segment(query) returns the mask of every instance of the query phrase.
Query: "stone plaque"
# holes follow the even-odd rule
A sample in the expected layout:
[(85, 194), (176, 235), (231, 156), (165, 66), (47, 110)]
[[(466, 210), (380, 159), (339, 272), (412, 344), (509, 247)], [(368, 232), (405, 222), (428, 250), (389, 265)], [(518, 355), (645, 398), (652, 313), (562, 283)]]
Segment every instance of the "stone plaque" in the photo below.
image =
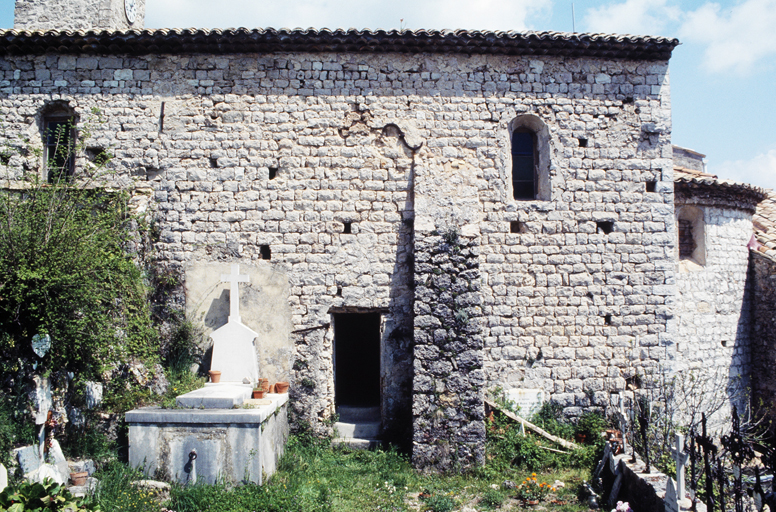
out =
[(544, 402), (544, 391), (541, 389), (524, 389), (517, 388), (504, 391), (506, 398), (510, 400), (520, 407), (519, 414), (522, 418), (529, 419), (539, 410)]

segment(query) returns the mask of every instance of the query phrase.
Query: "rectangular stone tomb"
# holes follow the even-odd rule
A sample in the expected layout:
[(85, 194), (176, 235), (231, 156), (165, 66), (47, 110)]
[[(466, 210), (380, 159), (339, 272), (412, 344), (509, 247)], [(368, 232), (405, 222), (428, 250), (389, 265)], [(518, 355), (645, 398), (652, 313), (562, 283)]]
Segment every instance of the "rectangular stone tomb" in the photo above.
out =
[(151, 477), (160, 476), (168, 480), (183, 483), (228, 481), (232, 483), (249, 482), (261, 484), (264, 476), (272, 475), (284, 450), (289, 431), (287, 415), (288, 394), (269, 394), (267, 400), (245, 402), (251, 408), (229, 409), (174, 409), (144, 408), (126, 412), (126, 421), (129, 426), (129, 462), (132, 467), (139, 468)]
[(251, 385), (229, 384), (206, 384), (204, 388), (201, 388), (185, 394), (181, 395), (176, 398), (177, 407), (192, 408), (217, 409), (230, 409), (236, 406), (241, 406), (247, 400), (251, 398), (253, 388)]
[(522, 418), (531, 419), (529, 418), (539, 411), (544, 401), (544, 391), (541, 389), (528, 389), (514, 388), (505, 391), (506, 398), (514, 402), (520, 407), (519, 414)]

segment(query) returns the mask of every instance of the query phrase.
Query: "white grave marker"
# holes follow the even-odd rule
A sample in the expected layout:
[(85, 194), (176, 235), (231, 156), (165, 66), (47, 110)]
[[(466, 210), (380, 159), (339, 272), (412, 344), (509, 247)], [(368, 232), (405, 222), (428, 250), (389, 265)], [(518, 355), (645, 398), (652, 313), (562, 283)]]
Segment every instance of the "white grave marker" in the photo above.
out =
[(239, 275), (239, 265), (235, 264), (231, 266), (231, 274), (222, 274), (221, 281), (230, 283), (230, 315), (226, 324), (213, 332), (210, 336), (214, 341), (211, 369), (221, 371), (221, 383), (242, 384), (247, 380), (253, 385), (258, 382), (258, 364), (254, 341), (258, 337), (257, 333), (241, 323), (239, 308), (239, 282), (249, 282), (249, 275)]
[(539, 411), (544, 401), (544, 391), (541, 389), (517, 389), (510, 389), (505, 391), (505, 395), (506, 399), (510, 400), (520, 407), (519, 412), (519, 416), (526, 419), (530, 419), (535, 413)]
[(8, 476), (7, 471), (4, 465), (0, 463), (0, 492), (2, 492), (8, 485)]
[(689, 458), (689, 454), (683, 452), (684, 440), (683, 435), (677, 433), (675, 436), (675, 448), (671, 449), (672, 456), (676, 462), (676, 494), (679, 504), (681, 504), (685, 498), (685, 468)]

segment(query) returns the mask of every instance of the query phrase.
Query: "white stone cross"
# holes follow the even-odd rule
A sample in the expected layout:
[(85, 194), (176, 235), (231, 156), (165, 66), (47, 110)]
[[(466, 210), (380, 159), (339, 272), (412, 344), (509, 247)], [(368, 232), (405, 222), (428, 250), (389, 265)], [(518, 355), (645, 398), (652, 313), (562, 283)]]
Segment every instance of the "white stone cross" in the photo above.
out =
[(238, 283), (243, 282), (249, 282), (249, 275), (239, 275), (239, 264), (231, 264), (231, 274), (221, 274), (221, 282), (226, 282), (230, 283), (230, 315), (228, 319), (228, 323), (235, 322), (241, 323), (239, 311), (239, 287)]
[(682, 451), (684, 444), (683, 434), (675, 434), (675, 448), (671, 449), (672, 456), (676, 462), (676, 492), (679, 502), (685, 499), (685, 467), (689, 458), (689, 454)]

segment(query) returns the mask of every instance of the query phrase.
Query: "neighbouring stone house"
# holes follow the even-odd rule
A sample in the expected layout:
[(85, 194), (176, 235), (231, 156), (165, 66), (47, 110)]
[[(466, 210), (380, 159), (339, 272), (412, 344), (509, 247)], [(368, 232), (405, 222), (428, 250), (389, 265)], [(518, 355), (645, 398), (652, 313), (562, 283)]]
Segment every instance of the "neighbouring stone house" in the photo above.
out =
[[(7, 144), (20, 145), (25, 137), (47, 154), (46, 132), (69, 119), (91, 124), (85, 151), (71, 163), (76, 178), (89, 172), (91, 156), (106, 148), (115, 156), (109, 165), (116, 173), (107, 186), (130, 189), (136, 208), (154, 218), (161, 235), (155, 246), (160, 263), (182, 275), (188, 314), (210, 329), (223, 325), (229, 301), (218, 276), (235, 262), (252, 277), (241, 298), (242, 321), (259, 334), (259, 370), (272, 379), (290, 379), (296, 419), (322, 431), (341, 405), (377, 407), (386, 438), (411, 441), (415, 464), (443, 468), (481, 463), (483, 456), (485, 390), (496, 387), (541, 389), (571, 415), (615, 403), (636, 375), (685, 368), (711, 357), (724, 370), (747, 376), (753, 339), (742, 320), (753, 312), (746, 288), (752, 215), (762, 190), (693, 176), (674, 179), (668, 61), (678, 41), (666, 38), (538, 32), (295, 30), (142, 30), (143, 0), (17, 0), (16, 28), (0, 35), (0, 102)], [(20, 188), (23, 169), (38, 167), (37, 156), (13, 156), (1, 176), (7, 188)], [(698, 155), (678, 150), (693, 165)]]

